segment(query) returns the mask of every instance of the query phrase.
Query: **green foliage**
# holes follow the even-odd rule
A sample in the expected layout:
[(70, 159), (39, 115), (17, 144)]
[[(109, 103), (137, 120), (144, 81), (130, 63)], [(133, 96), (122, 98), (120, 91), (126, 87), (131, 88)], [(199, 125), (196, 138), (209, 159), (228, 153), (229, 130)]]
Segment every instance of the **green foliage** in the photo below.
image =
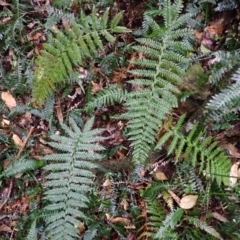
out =
[[(182, 1), (176, 1), (172, 4), (168, 1), (164, 1), (164, 8), (158, 11), (158, 15), (163, 17), (164, 21), (164, 25), (160, 25), (148, 14), (144, 14), (143, 31), (146, 37), (135, 39), (140, 44), (133, 47), (133, 49), (144, 54), (144, 58), (140, 58), (133, 61), (133, 64), (138, 68), (130, 71), (136, 78), (128, 81), (136, 91), (126, 92), (121, 90), (118, 94), (112, 90), (105, 90), (105, 92), (98, 94), (96, 99), (90, 103), (90, 107), (102, 104), (111, 104), (116, 101), (121, 101), (125, 100), (124, 105), (127, 112), (121, 115), (119, 118), (128, 120), (127, 133), (128, 139), (132, 141), (131, 147), (134, 147), (133, 156), (133, 160), (136, 164), (145, 162), (154, 145), (158, 129), (166, 115), (170, 113), (173, 108), (178, 106), (178, 102), (177, 95), (180, 93), (179, 86), (182, 82), (181, 76), (183, 75), (187, 65), (189, 64), (189, 60), (186, 56), (187, 52), (192, 49), (186, 38), (190, 34), (189, 30), (185, 27), (186, 22), (189, 18), (190, 14), (180, 14), (183, 7)], [(103, 96), (106, 92), (106, 97)]]
[(211, 235), (218, 239), (222, 239), (219, 233), (212, 227), (208, 225), (204, 222), (195, 217), (187, 216), (186, 217), (185, 215), (184, 220), (186, 220), (190, 223), (194, 225), (196, 227), (204, 231), (210, 235)]
[(212, 98), (208, 103), (206, 108), (209, 110), (209, 118), (217, 122), (225, 121), (232, 117), (240, 108), (239, 102), (240, 98), (239, 99), (240, 78), (240, 69), (238, 69), (236, 73), (232, 76), (232, 80), (236, 82), (232, 84), (231, 85), (212, 97)]
[(211, 72), (210, 81), (211, 83), (216, 84), (220, 82), (225, 76), (226, 75), (232, 74), (236, 71), (239, 66), (239, 62), (238, 59), (240, 56), (240, 51), (238, 50), (234, 50), (236, 51), (219, 51), (215, 53), (214, 54), (216, 62), (215, 62), (211, 68)]
[(45, 156), (43, 159), (49, 163), (43, 168), (47, 172), (46, 179), (44, 197), (46, 205), (44, 209), (48, 211), (54, 211), (51, 215), (46, 217), (47, 228), (46, 229), (47, 235), (52, 239), (76, 239), (78, 235), (77, 225), (81, 224), (81, 220), (87, 221), (88, 217), (84, 212), (89, 201), (88, 195), (93, 189), (93, 179), (95, 176), (91, 170), (98, 167), (91, 161), (103, 159), (100, 153), (104, 149), (98, 142), (104, 139), (99, 135), (102, 130), (98, 129), (91, 130), (93, 123), (93, 118), (91, 118), (82, 129), (79, 128), (74, 120), (70, 119), (71, 128), (63, 124), (62, 127), (68, 137), (55, 135), (50, 138), (54, 141), (49, 143), (49, 145), (61, 153), (54, 154)]
[(6, 177), (8, 178), (16, 175), (20, 173), (22, 174), (27, 172), (30, 171), (38, 169), (44, 166), (44, 162), (39, 160), (27, 159), (23, 156), (15, 162), (13, 163), (0, 174), (0, 178)]
[(97, 16), (96, 8), (93, 7), (92, 14), (88, 16), (81, 12), (79, 23), (76, 20), (72, 19), (63, 27), (65, 27), (64, 31), (59, 30), (56, 26), (53, 26), (52, 31), (52, 35), (48, 35), (48, 42), (44, 44), (44, 48), (36, 60), (36, 66), (37, 64), (33, 85), (33, 99), (42, 104), (53, 91), (57, 89), (66, 82), (67, 77), (75, 71), (75, 67), (81, 66), (85, 67), (84, 59), (89, 58), (93, 60), (99, 53), (100, 50), (103, 50), (104, 43), (101, 37), (106, 41), (111, 43), (115, 41), (114, 33), (122, 33), (130, 31), (126, 28), (117, 25), (121, 19), (122, 15), (121, 12), (116, 15), (110, 23), (108, 17), (109, 13), (109, 9), (104, 12), (100, 19)]
[(176, 239), (177, 235), (174, 231), (173, 231), (178, 223), (181, 219), (184, 213), (184, 210), (179, 208), (173, 211), (168, 215), (167, 216), (163, 222), (162, 225), (154, 237), (156, 239)]
[[(174, 154), (176, 163), (182, 156), (185, 161), (189, 162), (194, 168), (198, 168), (199, 174), (205, 172), (206, 176), (216, 180), (219, 185), (223, 182), (224, 184), (229, 185), (229, 175), (230, 171), (231, 163), (224, 151), (217, 147), (218, 142), (213, 141), (212, 137), (204, 138), (205, 132), (203, 131), (198, 131), (198, 124), (195, 124), (191, 130), (186, 136), (181, 132), (181, 128), (185, 118), (185, 115), (183, 115), (174, 127), (166, 132), (159, 141), (156, 148), (160, 148), (166, 143), (170, 140), (168, 147), (168, 155)], [(184, 156), (181, 155), (184, 154)]]

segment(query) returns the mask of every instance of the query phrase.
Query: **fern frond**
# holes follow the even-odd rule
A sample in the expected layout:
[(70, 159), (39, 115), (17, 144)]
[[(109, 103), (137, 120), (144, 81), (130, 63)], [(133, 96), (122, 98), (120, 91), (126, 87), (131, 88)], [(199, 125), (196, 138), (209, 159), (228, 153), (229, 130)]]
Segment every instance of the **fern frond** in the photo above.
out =
[(81, 11), (80, 23), (71, 17), (69, 21), (69, 27), (66, 26), (64, 31), (60, 31), (55, 25), (52, 29), (52, 35), (48, 35), (48, 42), (44, 44), (44, 48), (36, 60), (36, 69), (33, 84), (33, 99), (42, 104), (46, 99), (46, 98), (52, 94), (54, 90), (65, 83), (68, 76), (74, 72), (74, 67), (76, 67), (84, 64), (83, 60), (88, 57), (94, 59), (98, 53), (99, 50), (103, 50), (103, 39), (109, 42), (113, 42), (116, 38), (111, 34), (116, 33), (122, 33), (130, 31), (124, 27), (120, 27), (116, 25), (120, 20), (122, 13), (117, 14), (113, 20), (109, 23), (108, 17), (109, 9), (106, 10), (101, 21), (97, 16), (96, 11), (94, 7), (91, 15), (87, 16)]
[(234, 50), (236, 51), (219, 51), (215, 53), (214, 54), (217, 61), (217, 62), (213, 64), (211, 71), (210, 82), (216, 84), (227, 74), (233, 74), (240, 65), (239, 64), (238, 58), (240, 57), (240, 51), (238, 50)]
[(221, 235), (212, 227), (208, 225), (204, 222), (195, 217), (187, 216), (186, 217), (185, 215), (184, 220), (186, 220), (190, 223), (194, 225), (196, 227), (202, 230), (218, 239), (222, 239)]
[(206, 107), (209, 111), (209, 118), (217, 122), (219, 122), (223, 120), (227, 120), (231, 114), (235, 114), (236, 112), (240, 110), (239, 100), (240, 100), (239, 96), (240, 84), (240, 69), (238, 69), (236, 73), (232, 76), (232, 80), (236, 81), (232, 85), (225, 89), (221, 92), (213, 97), (208, 103)]
[(25, 173), (29, 171), (38, 169), (44, 166), (44, 162), (39, 160), (26, 159), (25, 157), (22, 157), (17, 161), (13, 163), (6, 169), (1, 173), (0, 178), (3, 177), (11, 177), (16, 175), (20, 173)]
[(219, 186), (222, 182), (228, 185), (229, 183), (229, 172), (230, 174), (231, 163), (224, 151), (217, 147), (218, 142), (215, 141), (210, 137), (204, 139), (205, 131), (197, 131), (198, 127), (198, 124), (195, 124), (191, 131), (185, 136), (181, 133), (180, 128), (186, 115), (184, 115), (178, 120), (181, 121), (177, 123), (176, 126), (171, 129), (164, 135), (162, 137), (157, 145), (158, 148), (162, 146), (166, 141), (170, 139), (170, 144), (168, 147), (168, 154), (175, 154), (176, 160), (177, 162), (180, 156), (184, 156), (185, 161), (190, 162), (194, 168), (198, 167), (198, 172), (200, 173), (204, 172), (210, 175), (214, 180), (215, 178)]
[(171, 230), (173, 230), (182, 217), (184, 213), (183, 209), (179, 208), (174, 211), (173, 211), (167, 216), (163, 222), (163, 225), (158, 231), (154, 237), (156, 239), (166, 239), (168, 236), (170, 232), (171, 235)]
[(162, 121), (166, 115), (171, 112), (172, 108), (177, 107), (178, 101), (176, 96), (180, 92), (178, 86), (182, 82), (183, 66), (188, 60), (185, 56), (186, 52), (192, 49), (182, 41), (178, 41), (182, 38), (190, 34), (187, 28), (183, 27), (190, 15), (184, 13), (179, 19), (179, 14), (183, 6), (182, 1), (175, 1), (173, 4), (169, 1), (164, 1), (164, 7), (160, 12), (164, 19), (164, 27), (160, 26), (148, 15), (144, 17), (144, 24), (152, 27), (148, 29), (147, 37), (137, 39), (139, 45), (133, 47), (135, 50), (144, 54), (144, 58), (132, 62), (139, 68), (129, 71), (136, 76), (136, 80), (128, 81), (132, 84), (139, 90), (126, 95), (126, 101), (125, 105), (127, 112), (121, 115), (120, 117), (129, 121), (127, 136), (132, 142), (131, 146), (134, 146), (133, 157), (133, 161), (136, 163), (144, 162), (152, 149), (156, 138), (156, 134)]
[(37, 222), (36, 218), (31, 225), (30, 230), (29, 228), (28, 234), (26, 238), (28, 240), (36, 240), (38, 239), (36, 225), (36, 220)]
[(109, 105), (113, 105), (116, 102), (121, 103), (125, 100), (125, 96), (126, 92), (120, 85), (109, 85), (108, 88), (104, 89), (104, 90), (97, 93), (96, 97), (92, 98), (86, 105), (85, 109), (86, 111), (90, 111), (94, 109), (95, 108), (99, 108), (103, 106)]
[(78, 127), (74, 120), (70, 119), (71, 128), (63, 124), (62, 127), (64, 129), (66, 136), (57, 136), (57, 135), (50, 137), (53, 141), (49, 143), (50, 146), (62, 152), (46, 156), (42, 159), (48, 162), (44, 169), (47, 173), (45, 187), (44, 199), (48, 202), (44, 209), (48, 211), (55, 211), (52, 215), (46, 217), (47, 227), (46, 232), (51, 239), (76, 239), (78, 235), (77, 227), (79, 221), (88, 219), (84, 212), (87, 206), (88, 200), (88, 193), (93, 190), (93, 182), (94, 174), (90, 169), (97, 168), (97, 164), (95, 164), (90, 160), (100, 160), (103, 156), (99, 153), (104, 149), (98, 142), (104, 139), (99, 136), (102, 130), (98, 129), (91, 130), (93, 123), (93, 117), (85, 125), (82, 129)]
[(231, 0), (225, 1), (227, 0), (223, 0), (218, 3), (216, 9), (215, 7), (215, 11), (223, 12), (224, 11), (236, 9), (239, 5), (239, 2), (235, 0)]

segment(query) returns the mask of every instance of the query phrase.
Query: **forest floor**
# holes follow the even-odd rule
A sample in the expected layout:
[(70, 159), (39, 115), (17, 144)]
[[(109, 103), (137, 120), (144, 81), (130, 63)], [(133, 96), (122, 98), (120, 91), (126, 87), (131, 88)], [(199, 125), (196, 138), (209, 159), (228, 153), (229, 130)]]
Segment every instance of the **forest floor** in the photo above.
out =
[[(129, 204), (133, 201), (141, 210), (141, 218), (147, 220), (147, 213), (146, 204), (141, 197), (141, 191), (148, 188), (150, 183), (146, 180), (152, 179), (163, 181), (174, 174), (175, 168), (170, 157), (163, 151), (155, 152), (149, 157), (147, 167), (139, 173), (144, 180), (134, 183), (130, 181), (130, 177), (134, 170), (131, 161), (131, 150), (130, 143), (122, 131), (128, 122), (121, 120), (111, 119), (112, 115), (124, 112), (122, 105), (108, 106), (95, 113), (95, 120), (94, 127), (100, 127), (104, 129), (103, 135), (105, 139), (103, 145), (110, 150), (107, 160), (103, 161), (103, 167), (110, 170), (114, 173), (111, 177), (104, 173), (98, 172), (96, 181), (101, 182), (99, 192), (105, 191), (111, 196), (112, 186), (125, 185), (124, 191), (131, 188), (136, 194), (131, 199), (119, 197), (116, 201), (117, 208), (121, 209), (121, 216), (111, 218), (110, 214), (97, 217), (102, 220), (108, 221), (109, 226), (120, 223), (124, 225), (127, 232), (126, 239), (131, 240), (136, 239), (141, 234), (134, 232), (133, 216), (128, 214)], [(53, 127), (44, 118), (27, 111), (10, 116), (0, 112), (0, 131), (6, 138), (6, 142), (0, 142), (0, 158), (2, 171), (8, 168), (12, 161), (17, 162), (24, 154), (33, 159), (40, 159), (45, 155), (54, 153), (53, 149), (47, 144), (47, 139), (52, 130), (59, 131), (59, 123)], [(41, 185), (45, 181), (41, 169), (26, 175), (19, 174), (11, 178), (2, 178), (0, 190), (0, 233), (1, 239), (19, 239), (19, 232), (24, 233), (23, 225), (20, 223), (34, 208), (38, 208), (41, 203), (42, 193)], [(202, 121), (206, 101), (214, 95), (216, 90), (207, 80), (209, 76), (209, 70), (214, 63), (210, 57), (196, 64), (187, 71), (184, 80), (184, 84), (180, 89), (187, 94), (195, 92), (188, 97), (183, 96), (178, 108), (173, 111), (172, 116), (177, 120), (182, 114), (187, 113), (187, 121), (184, 127), (188, 127), (191, 123)], [(43, 49), (43, 43), (47, 41), (46, 32), (42, 24), (48, 16), (44, 9), (52, 5), (52, 1), (36, 1), (29, 2), (36, 11), (26, 12), (28, 18), (21, 32), (23, 39), (16, 35), (16, 48), (4, 50), (0, 49), (2, 65), (5, 73), (9, 75), (16, 70), (16, 62), (17, 54), (16, 50), (24, 51), (30, 61)], [(204, 28), (196, 31), (194, 35), (197, 43), (196, 52), (216, 51), (223, 48), (225, 37), (226, 33), (230, 31), (232, 24), (238, 22), (240, 18), (240, 12), (238, 8), (233, 15), (223, 12), (211, 12)], [(92, 72), (98, 76), (87, 88), (88, 94), (93, 95), (104, 89), (107, 85), (116, 83), (121, 84), (128, 88), (126, 81), (132, 77), (129, 71), (135, 66), (127, 60), (134, 60), (140, 56), (134, 52), (126, 55), (122, 52), (117, 52), (126, 63), (114, 68), (110, 75), (106, 75), (98, 65), (90, 66)], [(51, 115), (53, 125), (57, 122), (63, 123), (72, 110), (83, 108), (86, 101), (85, 94), (77, 83), (69, 89), (63, 89), (56, 94), (54, 109)], [(206, 128), (208, 136), (212, 136), (220, 142), (219, 146), (227, 152), (233, 164), (239, 163), (240, 153), (240, 120), (233, 120), (227, 129), (215, 130), (211, 121)], [(130, 29), (136, 30), (141, 28), (143, 15), (150, 1), (123, 1), (115, 0), (114, 5), (114, 11), (110, 12), (113, 16), (115, 12), (124, 11), (123, 25)], [(19, 105), (27, 107), (31, 102), (31, 89), (26, 90), (23, 96), (16, 88), (12, 92), (10, 87), (2, 86), (0, 81), (1, 98), (9, 112)], [(222, 222), (228, 221), (223, 208), (217, 200), (212, 202), (208, 209), (214, 216), (210, 226), (215, 226)], [(0, 25), (11, 23), (12, 18), (15, 14), (10, 1), (0, 1), (0, 10), (9, 12), (9, 16), (0, 15)], [(129, 45), (135, 40), (131, 34), (122, 34), (119, 40), (121, 44)], [(110, 237), (100, 239), (120, 239), (118, 231), (112, 228)], [(68, 11), (77, 14), (79, 10), (79, 4), (73, 4)], [(177, 197), (174, 190), (167, 191), (173, 199)], [(81, 75), (88, 75), (90, 70), (80, 69)], [(85, 3), (81, 8), (88, 12), (89, 3)], [(112, 51), (111, 46), (105, 46), (105, 54)], [(34, 107), (41, 112), (41, 107), (33, 104)], [(203, 221), (205, 217), (203, 213), (200, 217)], [(87, 118), (83, 113), (83, 120)], [(167, 125), (168, 118), (163, 125)], [(79, 230), (81, 234), (86, 230)], [(204, 18), (204, 14), (198, 16)], [(159, 137), (163, 132), (159, 132)], [(114, 175), (116, 173), (122, 176)]]

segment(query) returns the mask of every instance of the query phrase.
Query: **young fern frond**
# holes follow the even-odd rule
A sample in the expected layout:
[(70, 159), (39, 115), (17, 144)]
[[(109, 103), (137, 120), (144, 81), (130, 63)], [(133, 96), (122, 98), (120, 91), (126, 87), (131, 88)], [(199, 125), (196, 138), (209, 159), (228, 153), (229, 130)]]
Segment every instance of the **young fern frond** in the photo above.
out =
[(78, 239), (78, 226), (81, 220), (87, 220), (87, 215), (85, 215), (84, 211), (87, 207), (87, 203), (89, 202), (88, 193), (93, 191), (93, 179), (95, 176), (91, 169), (97, 168), (97, 164), (93, 164), (92, 160), (99, 160), (103, 158), (100, 152), (105, 149), (98, 143), (104, 138), (98, 135), (103, 131), (100, 129), (91, 130), (93, 123), (93, 117), (80, 129), (74, 120), (70, 119), (71, 128), (63, 124), (62, 127), (66, 134), (66, 137), (55, 135), (50, 138), (54, 140), (48, 144), (60, 152), (55, 154), (45, 156), (43, 159), (49, 163), (43, 168), (47, 172), (44, 197), (47, 204), (44, 208), (44, 210), (53, 211), (52, 215), (46, 216), (46, 220), (47, 226), (46, 231), (50, 239)]
[(44, 162), (39, 160), (27, 159), (24, 157), (22, 157), (17, 161), (13, 163), (0, 174), (0, 178), (5, 177), (11, 177), (16, 175), (20, 173), (22, 174), (26, 172), (38, 169), (44, 166)]
[(236, 81), (232, 85), (225, 89), (221, 92), (213, 97), (208, 103), (206, 108), (209, 110), (209, 118), (217, 122), (219, 122), (223, 120), (228, 120), (229, 116), (233, 115), (238, 111), (240, 110), (240, 105), (239, 103), (240, 99), (239, 95), (240, 85), (240, 67), (232, 77), (232, 80)]
[(85, 109), (86, 111), (90, 111), (96, 108), (106, 105), (112, 105), (117, 102), (118, 103), (122, 103), (125, 99), (126, 91), (119, 85), (109, 85), (108, 88), (105, 89), (97, 93), (96, 97), (91, 99), (86, 105)]
[(52, 35), (48, 35), (48, 42), (44, 44), (44, 48), (40, 53), (36, 60), (36, 68), (33, 85), (33, 99), (42, 104), (46, 99), (57, 88), (66, 82), (67, 77), (74, 72), (74, 67), (85, 66), (84, 59), (89, 58), (94, 59), (98, 52), (103, 49), (104, 44), (102, 39), (111, 43), (115, 41), (114, 33), (122, 33), (130, 31), (127, 28), (118, 26), (118, 24), (122, 16), (122, 13), (118, 13), (110, 23), (108, 17), (109, 13), (109, 9), (105, 11), (101, 18), (97, 17), (96, 9), (94, 7), (91, 16), (88, 16), (81, 12), (80, 23), (70, 17), (69, 23), (65, 25), (64, 31), (60, 31), (55, 25), (52, 29)]
[(204, 222), (198, 219), (197, 217), (186, 216), (185, 215), (184, 220), (186, 220), (190, 223), (194, 225), (196, 227), (204, 231), (210, 235), (211, 235), (218, 239), (222, 239), (221, 235), (212, 227), (208, 225)]
[[(184, 213), (184, 210), (180, 208), (179, 208), (174, 211), (173, 211), (168, 215), (167, 216), (163, 222), (162, 225), (154, 237), (156, 239), (174, 239), (173, 236), (176, 237), (176, 233), (173, 231), (176, 226), (182, 217)], [(177, 239), (179, 238), (174, 238)]]
[(217, 142), (210, 137), (204, 139), (205, 131), (197, 131), (198, 127), (198, 124), (195, 124), (191, 131), (189, 132), (187, 136), (183, 135), (180, 130), (184, 119), (185, 119), (185, 114), (179, 120), (175, 127), (169, 130), (160, 140), (155, 148), (160, 148), (170, 139), (170, 144), (168, 147), (168, 154), (174, 154), (175, 156), (176, 162), (178, 162), (180, 157), (184, 156), (184, 160), (190, 162), (194, 168), (198, 167), (199, 174), (204, 172), (213, 179), (215, 179), (219, 185), (223, 182), (228, 185), (229, 183), (229, 176), (231, 165), (231, 163), (224, 151), (217, 147)]

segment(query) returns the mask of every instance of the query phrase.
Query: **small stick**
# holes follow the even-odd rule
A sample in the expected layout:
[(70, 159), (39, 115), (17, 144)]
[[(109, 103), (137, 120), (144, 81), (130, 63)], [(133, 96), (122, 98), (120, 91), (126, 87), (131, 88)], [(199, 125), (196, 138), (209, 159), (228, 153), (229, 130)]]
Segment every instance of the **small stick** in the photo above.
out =
[[(19, 158), (24, 149), (25, 148), (28, 141), (34, 129), (34, 127), (31, 127), (29, 132), (19, 151), (14, 160), (15, 163)], [(2, 209), (7, 202), (10, 197), (12, 191), (13, 185), (13, 178), (11, 178), (10, 182), (7, 196), (3, 203), (0, 206), (0, 210)]]

